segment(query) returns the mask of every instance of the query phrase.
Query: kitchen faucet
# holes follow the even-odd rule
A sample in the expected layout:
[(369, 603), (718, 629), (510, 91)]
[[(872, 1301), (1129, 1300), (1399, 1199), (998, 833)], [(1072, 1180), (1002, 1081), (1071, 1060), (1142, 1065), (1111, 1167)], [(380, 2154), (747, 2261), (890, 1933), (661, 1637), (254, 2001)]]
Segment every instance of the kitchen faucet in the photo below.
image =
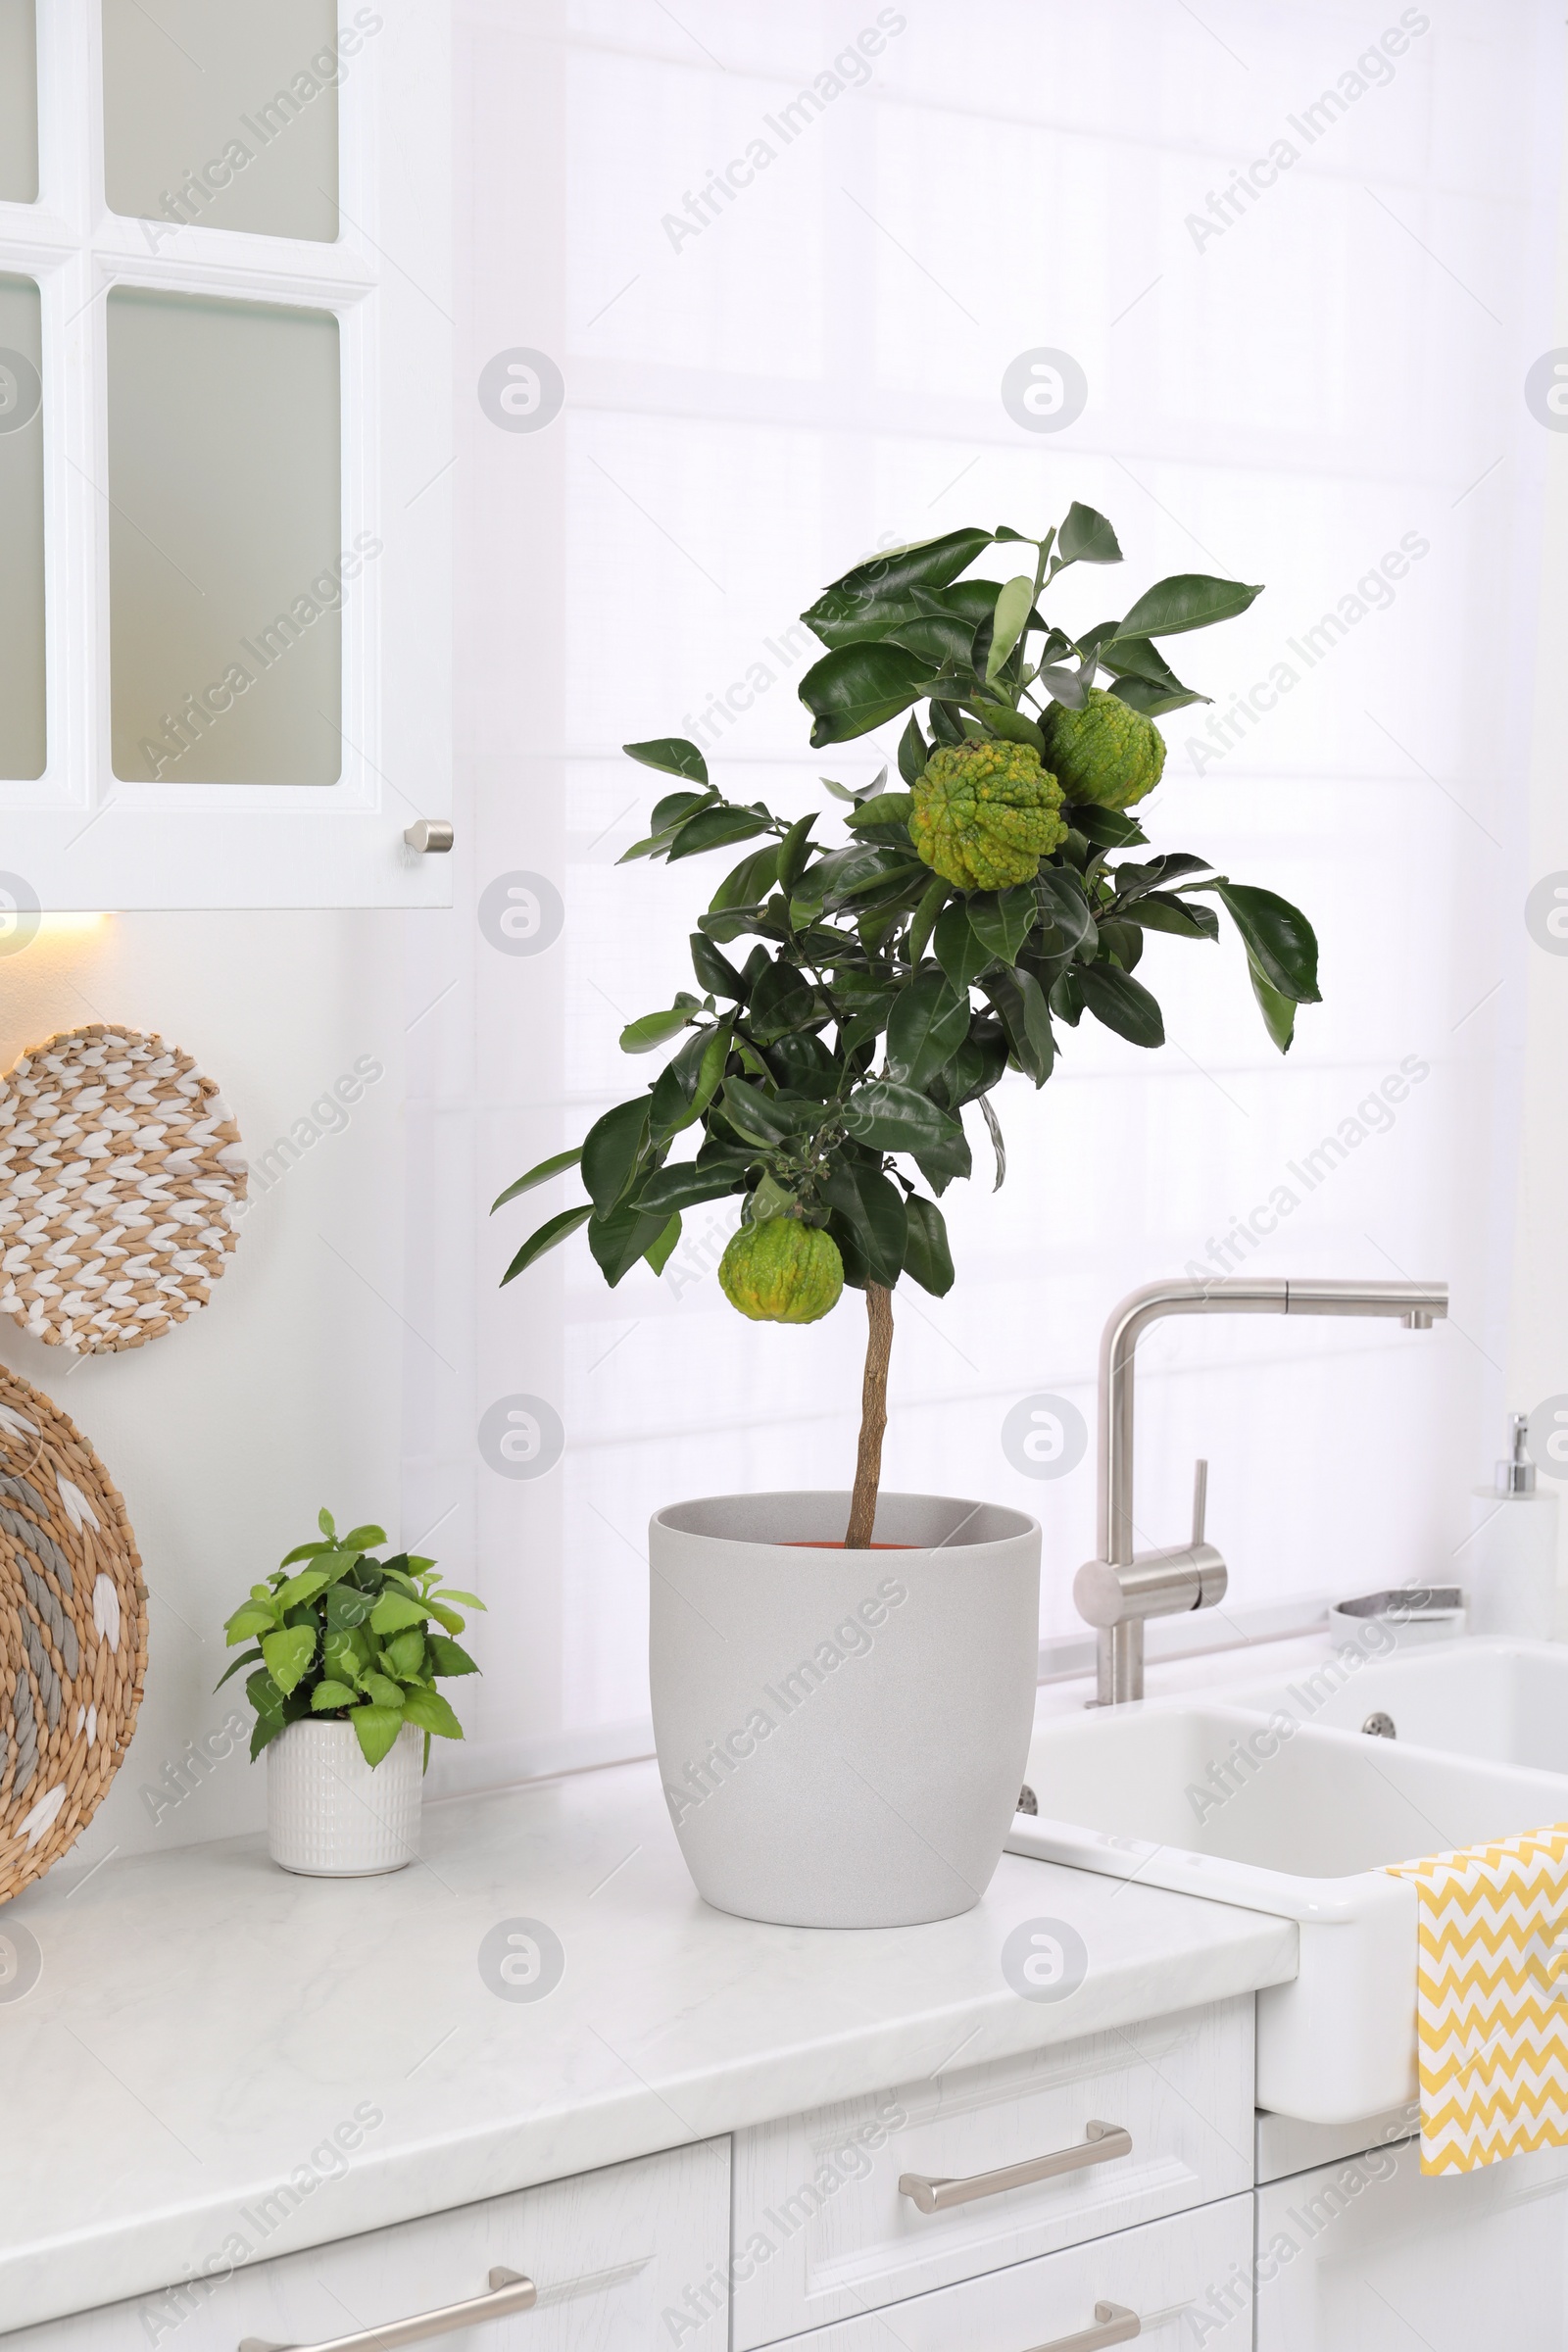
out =
[(1144, 1697), (1145, 1620), (1218, 1604), (1227, 1590), (1227, 1567), (1220, 1553), (1204, 1540), (1207, 1462), (1196, 1464), (1193, 1534), (1189, 1544), (1140, 1553), (1134, 1552), (1134, 1366), (1137, 1342), (1150, 1323), (1172, 1314), (1237, 1314), (1398, 1317), (1409, 1329), (1426, 1329), (1448, 1312), (1447, 1283), (1277, 1278), (1155, 1282), (1132, 1293), (1112, 1311), (1102, 1334), (1099, 1374), (1098, 1557), (1078, 1569), (1073, 1595), (1081, 1617), (1098, 1629), (1098, 1704), (1115, 1704)]

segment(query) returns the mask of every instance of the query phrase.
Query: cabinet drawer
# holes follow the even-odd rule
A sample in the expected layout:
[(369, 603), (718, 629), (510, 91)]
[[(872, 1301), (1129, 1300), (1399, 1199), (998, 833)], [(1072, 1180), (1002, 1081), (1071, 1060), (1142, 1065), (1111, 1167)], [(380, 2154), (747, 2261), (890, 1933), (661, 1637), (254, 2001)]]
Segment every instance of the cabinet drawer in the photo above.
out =
[(1256, 2352), (1466, 2352), (1469, 2347), (1506, 2347), (1508, 2352), (1561, 2352), (1568, 2339), (1568, 2149), (1520, 2155), (1466, 2175), (1421, 2176), (1418, 2140), (1405, 2139), (1269, 2183), (1256, 2196)]
[(872, 2312), (780, 2346), (778, 2352), (1049, 2352), (1064, 2339), (1076, 2345), (1097, 2323), (1096, 2304), (1104, 2303), (1138, 2315), (1140, 2352), (1188, 2352), (1197, 2343), (1206, 2352), (1252, 2352), (1252, 2317), (1248, 2278), (1251, 2255), (1251, 2197), (1246, 2193), (1186, 2216), (1147, 2225), (901, 2303), (885, 2316)]
[[(735, 2135), (734, 2347), (742, 2352), (965, 2278), (1234, 2194), (1252, 2185), (1252, 2010), (1249, 1996), (1024, 2056), (955, 2071)], [(1131, 2151), (927, 2214), (899, 2189), (901, 2176), (963, 2180), (1063, 2151), (1091, 2154), (1090, 2122), (1117, 2127), (1131, 2136)]]
[(0, 2337), (2, 2352), (146, 2352), (162, 2344), (174, 2352), (235, 2352), (243, 2337), (303, 2348), (485, 2294), (491, 2267), (524, 2274), (538, 2286), (534, 2308), (432, 2340), (477, 2352), (639, 2352), (667, 2336), (662, 2314), (680, 2311), (682, 2352), (726, 2352), (723, 2281), (729, 2228), (729, 2142), (719, 2139), (397, 2225)]

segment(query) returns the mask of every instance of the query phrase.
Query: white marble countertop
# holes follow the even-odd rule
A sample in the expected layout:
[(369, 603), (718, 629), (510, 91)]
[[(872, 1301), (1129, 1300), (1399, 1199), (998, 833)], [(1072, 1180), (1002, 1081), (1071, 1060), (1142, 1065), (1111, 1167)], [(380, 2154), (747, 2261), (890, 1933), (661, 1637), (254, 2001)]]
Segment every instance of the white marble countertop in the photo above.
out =
[[(0, 2000), (0, 2330), (112, 2301), (177, 2280), (220, 2248), (241, 2208), (285, 2182), (358, 2107), (380, 2113), (343, 2175), (316, 2186), (267, 2243), (276, 2254), (874, 2090), (1272, 1984), (1296, 1973), (1296, 1928), (1265, 1916), (1005, 1855), (983, 1902), (966, 1916), (926, 1928), (856, 1933), (785, 1930), (733, 1919), (701, 1903), (680, 1861), (654, 1767), (645, 1763), (426, 1807), (423, 1862), (392, 1877), (337, 1883), (286, 1876), (250, 1838), (49, 1876), (6, 1911), (41, 1947), (42, 1974), (22, 1999)], [(1070, 1998), (1048, 2004), (1017, 1997), (998, 1960), (1007, 1931), (1034, 1917), (1069, 1920), (1088, 1946), (1089, 1975)], [(480, 1975), (480, 1942), (500, 1922), (543, 1921), (561, 1940), (565, 1973), (544, 1999), (500, 1998)]]

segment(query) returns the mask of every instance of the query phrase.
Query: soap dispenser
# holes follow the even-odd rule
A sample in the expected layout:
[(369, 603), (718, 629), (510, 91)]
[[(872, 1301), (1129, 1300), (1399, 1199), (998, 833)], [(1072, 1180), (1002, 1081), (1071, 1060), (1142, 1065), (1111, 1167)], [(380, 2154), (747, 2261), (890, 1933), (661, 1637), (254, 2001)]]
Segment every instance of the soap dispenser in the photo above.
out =
[(1469, 1600), (1469, 1631), (1476, 1635), (1503, 1635), (1547, 1641), (1554, 1636), (1556, 1603), (1557, 1495), (1538, 1488), (1536, 1467), (1526, 1453), (1529, 1416), (1516, 1412), (1509, 1416), (1509, 1455), (1496, 1463), (1493, 1486), (1472, 1490), (1472, 1533), (1460, 1554)]

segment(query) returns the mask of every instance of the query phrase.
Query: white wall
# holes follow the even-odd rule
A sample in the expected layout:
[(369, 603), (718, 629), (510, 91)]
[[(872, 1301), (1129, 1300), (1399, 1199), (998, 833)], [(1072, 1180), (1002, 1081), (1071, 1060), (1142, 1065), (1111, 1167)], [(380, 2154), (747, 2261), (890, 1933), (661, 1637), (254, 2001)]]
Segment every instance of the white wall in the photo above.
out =
[[(277, 1138), (294, 1136), (300, 1156), (279, 1175), (255, 1180), (238, 1246), (208, 1305), (172, 1333), (129, 1352), (73, 1358), (0, 1320), (0, 1357), (65, 1407), (93, 1445), (125, 1501), (150, 1589), (150, 1642), (144, 1703), (126, 1762), (67, 1867), (258, 1826), (265, 1817), (264, 1768), (246, 1761), (246, 1740), (205, 1776), (165, 1777), (236, 1705), (249, 1723), (238, 1681), (213, 1695), (225, 1661), (221, 1624), (257, 1578), (311, 1533), (322, 1502), (346, 1525), (377, 1517), (398, 1535), (404, 1084), (398, 916), (297, 914), (109, 916), (91, 933), (45, 934), (0, 962), (0, 1067), (55, 1032), (97, 1020), (125, 1023), (181, 1045), (225, 1094), (253, 1165)], [(323, 1096), (358, 1062), (383, 1069), (336, 1127)]]
[[(1372, 612), (1222, 760), (1192, 757), (1204, 720), (1179, 715), (1151, 831), (1299, 900), (1323, 934), (1325, 1001), (1283, 1064), (1262, 1040), (1237, 955), (1155, 940), (1148, 961), (1174, 1043), (1149, 1057), (1084, 1025), (1044, 1097), (1007, 1080), (1008, 1187), (948, 1196), (960, 1285), (946, 1302), (901, 1293), (887, 1477), (1038, 1509), (1047, 1529), (1045, 1626), (1071, 1629), (1070, 1575), (1093, 1542), (1092, 1461), (1055, 1485), (1024, 1480), (1001, 1450), (1004, 1413), (1042, 1389), (1091, 1409), (1099, 1326), (1124, 1289), (1198, 1259), (1409, 1056), (1430, 1074), (1245, 1261), (1269, 1271), (1447, 1274), (1454, 1322), (1421, 1339), (1376, 1326), (1170, 1325), (1148, 1346), (1139, 1515), (1152, 1542), (1184, 1528), (1193, 1452), (1212, 1458), (1211, 1523), (1244, 1604), (1448, 1567), (1507, 1408), (1568, 1390), (1568, 1245), (1560, 1212), (1568, 962), (1530, 950), (1518, 912), (1531, 880), (1568, 862), (1554, 657), (1532, 693), (1544, 481), (1549, 498), (1544, 644), (1568, 626), (1568, 450), (1524, 411), (1524, 368), (1568, 331), (1568, 295), (1551, 307), (1562, 26), (1544, 0), (1459, 0), (1251, 212), (1198, 247), (1187, 220), (1383, 29), (1356, 9), (1213, 0), (1196, 18), (1151, 0), (914, 7), (877, 64), (736, 207), (675, 250), (662, 218), (877, 14), (858, 0), (691, 0), (672, 17), (641, 0), (458, 0), (459, 364), (453, 398), (460, 581), (457, 903), (450, 914), (131, 918), (0, 961), (4, 1054), (91, 1016), (154, 1027), (188, 1048), (230, 1095), (248, 1147), (268, 1145), (366, 1053), (387, 1075), (251, 1212), (235, 1263), (204, 1316), (143, 1351), (75, 1367), (1, 1326), (0, 1352), (73, 1410), (124, 1492), (155, 1593), (148, 1697), (132, 1756), (77, 1859), (259, 1822), (263, 1777), (237, 1758), (154, 1826), (140, 1791), (217, 1722), (221, 1616), (328, 1502), (427, 1545), (492, 1602), (472, 1641), (487, 1674), (460, 1694), (471, 1741), (434, 1757), (437, 1788), (627, 1751), (645, 1735), (646, 1515), (680, 1494), (848, 1477), (861, 1338), (857, 1299), (805, 1333), (745, 1326), (716, 1294), (716, 1214), (665, 1272), (605, 1292), (579, 1239), (503, 1294), (497, 1279), (549, 1191), (488, 1222), (493, 1195), (651, 1073), (616, 1054), (618, 1025), (686, 983), (684, 934), (722, 867), (614, 868), (657, 786), (619, 758), (622, 740), (675, 729), (761, 658), (773, 679), (722, 739), (714, 768), (737, 795), (817, 807), (819, 766), (868, 775), (877, 746), (815, 760), (793, 688), (810, 651), (789, 625), (819, 585), (874, 545), (1091, 501), (1118, 523), (1129, 596), (1161, 571), (1210, 567), (1269, 585), (1246, 620), (1180, 649), (1223, 712), (1406, 531), (1429, 541), (1389, 609)], [(1003, 367), (1042, 341), (1081, 355), (1092, 401), (1059, 442), (1022, 435), (997, 399)], [(540, 433), (500, 431), (476, 397), (483, 367), (519, 345), (559, 360), (566, 406)], [(538, 1480), (500, 1477), (476, 1443), (483, 1412), (517, 1394), (543, 1397), (564, 1424), (564, 1457)], [(564, 928), (538, 956), (507, 955), (479, 919), (486, 888), (524, 870), (559, 892)]]

